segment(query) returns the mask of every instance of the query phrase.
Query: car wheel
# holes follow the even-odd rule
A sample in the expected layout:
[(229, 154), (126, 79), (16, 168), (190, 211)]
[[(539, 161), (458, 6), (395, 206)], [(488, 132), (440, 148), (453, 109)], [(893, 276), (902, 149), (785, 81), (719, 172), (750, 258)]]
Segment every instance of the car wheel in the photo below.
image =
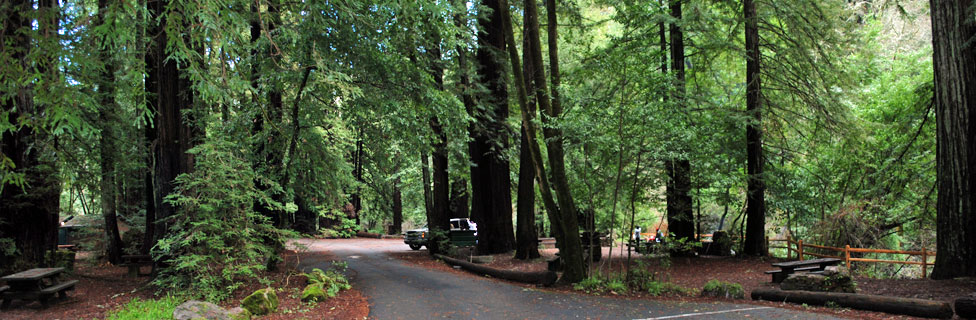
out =
[(419, 250), (422, 246), (423, 245), (413, 244), (409, 244), (409, 247), (413, 250)]

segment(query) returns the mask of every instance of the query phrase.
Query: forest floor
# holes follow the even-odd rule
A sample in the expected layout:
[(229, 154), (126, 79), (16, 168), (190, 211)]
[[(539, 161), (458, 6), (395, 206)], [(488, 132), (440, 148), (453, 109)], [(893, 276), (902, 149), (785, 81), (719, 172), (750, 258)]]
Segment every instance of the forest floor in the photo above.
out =
[[(103, 319), (109, 311), (120, 309), (133, 298), (145, 299), (153, 299), (156, 292), (166, 292), (150, 286), (148, 277), (131, 278), (127, 276), (127, 268), (112, 266), (106, 263), (93, 263), (83, 258), (79, 258), (76, 263), (74, 272), (65, 277), (80, 280), (73, 291), (69, 291), (66, 300), (52, 299), (50, 307), (44, 308), (37, 302), (14, 301), (9, 309), (0, 311), (0, 319)], [(278, 295), (280, 304), (277, 313), (262, 317), (259, 319), (363, 319), (368, 315), (369, 309), (366, 297), (356, 288), (340, 292), (338, 296), (312, 306), (300, 301), (299, 296), (305, 284), (305, 277), (296, 271), (296, 267), (302, 260), (315, 259), (335, 260), (327, 252), (303, 252), (287, 251), (284, 255), (284, 262), (280, 263), (277, 271), (266, 273), (267, 278), (273, 282), (271, 286), (279, 289)], [(239, 306), (241, 300), (252, 292), (266, 286), (254, 280), (234, 292), (232, 296), (218, 304), (227, 309)]]
[[(654, 274), (656, 280), (673, 283), (697, 292), (710, 280), (714, 279), (741, 284), (746, 292), (744, 302), (828, 314), (840, 317), (860, 319), (913, 319), (910, 317), (841, 308), (816, 307), (801, 305), (751, 301), (750, 292), (758, 288), (775, 287), (770, 282), (771, 276), (762, 272), (775, 269), (769, 265), (781, 259), (751, 257), (747, 258), (706, 256), (700, 257), (663, 259), (643, 257), (635, 253), (632, 257), (632, 267), (637, 267), (639, 261)], [(976, 279), (964, 280), (898, 279), (874, 279), (855, 275), (858, 293), (933, 300), (947, 301), (976, 292)], [(541, 271), (547, 268), (546, 260), (555, 257), (556, 249), (539, 250), (543, 257), (527, 261), (515, 260), (512, 254), (493, 255), (493, 261), (485, 265), (496, 268), (523, 271)], [(609, 248), (605, 247), (602, 261), (593, 264), (590, 271), (605, 275), (624, 275), (627, 258), (626, 253), (614, 249), (613, 259), (609, 259)], [(430, 257), (426, 250), (393, 252), (389, 253), (402, 260), (429, 268), (456, 273), (465, 273)], [(706, 301), (715, 299), (694, 296), (674, 297), (655, 297), (647, 294), (630, 292), (626, 293), (604, 293), (604, 295), (619, 296), (623, 298), (656, 299), (673, 299), (695, 301)], [(575, 291), (571, 287), (559, 285), (546, 289), (556, 291)], [(532, 285), (512, 283), (517, 285), (528, 286)]]

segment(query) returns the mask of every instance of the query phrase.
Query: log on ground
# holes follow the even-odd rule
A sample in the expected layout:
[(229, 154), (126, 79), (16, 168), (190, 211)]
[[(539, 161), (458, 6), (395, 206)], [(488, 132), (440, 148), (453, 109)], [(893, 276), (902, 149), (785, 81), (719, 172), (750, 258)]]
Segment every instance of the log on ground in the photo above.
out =
[(960, 318), (969, 319), (976, 319), (976, 294), (975, 294), (964, 297), (961, 297), (956, 299), (954, 303), (956, 313)]
[(356, 234), (357, 237), (364, 238), (370, 238), (381, 239), (383, 235), (376, 233), (371, 233), (363, 231), (358, 231)]
[(502, 279), (525, 283), (533, 283), (545, 286), (550, 286), (556, 282), (557, 278), (557, 274), (551, 271), (525, 272), (497, 269), (472, 263), (438, 254), (434, 256), (452, 265), (459, 266), (464, 269), (476, 273)]
[(951, 318), (954, 314), (948, 302), (919, 299), (903, 298), (861, 294), (802, 291), (798, 290), (790, 291), (785, 291), (777, 289), (756, 289), (751, 292), (752, 300), (761, 300), (781, 302), (803, 303), (813, 305), (825, 305), (830, 302), (838, 306), (862, 310), (874, 311), (930, 318)]

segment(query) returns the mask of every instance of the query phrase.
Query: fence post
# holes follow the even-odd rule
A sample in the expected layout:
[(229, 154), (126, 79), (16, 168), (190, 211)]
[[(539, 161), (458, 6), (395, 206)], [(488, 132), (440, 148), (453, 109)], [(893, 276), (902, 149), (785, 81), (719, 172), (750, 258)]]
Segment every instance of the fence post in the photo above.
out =
[(844, 249), (845, 255), (845, 262), (848, 269), (852, 268), (851, 267), (850, 262), (850, 245), (845, 245), (845, 251)]
[(787, 236), (786, 239), (787, 261), (788, 260), (793, 260), (791, 259), (792, 255), (792, 251), (791, 245), (792, 245), (791, 241), (791, 237)]
[(765, 241), (765, 255), (768, 256), (769, 256), (769, 246), (770, 244), (768, 235), (766, 235), (765, 237), (764, 235)]
[(804, 259), (803, 250), (803, 240), (801, 239), (799, 240), (798, 241), (798, 260), (802, 261)]
[(923, 247), (922, 252), (922, 269), (923, 279), (927, 278), (927, 252), (926, 248)]

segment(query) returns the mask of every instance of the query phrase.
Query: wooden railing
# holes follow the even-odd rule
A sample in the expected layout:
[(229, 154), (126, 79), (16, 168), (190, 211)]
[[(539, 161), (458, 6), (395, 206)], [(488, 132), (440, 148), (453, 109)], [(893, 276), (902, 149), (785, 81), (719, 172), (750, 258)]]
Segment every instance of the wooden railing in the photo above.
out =
[[(930, 262), (928, 258), (935, 258), (936, 251), (928, 251), (925, 247), (920, 251), (908, 251), (883, 249), (853, 248), (848, 245), (842, 248), (804, 243), (802, 239), (798, 240), (794, 240), (790, 238), (782, 239), (771, 239), (767, 237), (767, 247), (786, 249), (787, 253), (787, 259), (792, 259), (795, 252), (798, 260), (803, 260), (805, 255), (823, 258), (836, 258), (844, 260), (846, 266), (850, 268), (851, 262), (889, 263), (894, 264), (899, 264), (920, 265), (923, 279), (927, 277), (927, 267), (935, 264)], [(920, 256), (920, 261), (909, 261), (873, 259), (851, 257), (851, 252), (861, 253), (902, 254), (910, 256)], [(829, 251), (837, 252), (838, 255), (830, 255), (806, 251), (803, 250), (806, 248), (814, 248)], [(770, 245), (774, 242), (785, 242), (785, 245), (779, 246)]]

